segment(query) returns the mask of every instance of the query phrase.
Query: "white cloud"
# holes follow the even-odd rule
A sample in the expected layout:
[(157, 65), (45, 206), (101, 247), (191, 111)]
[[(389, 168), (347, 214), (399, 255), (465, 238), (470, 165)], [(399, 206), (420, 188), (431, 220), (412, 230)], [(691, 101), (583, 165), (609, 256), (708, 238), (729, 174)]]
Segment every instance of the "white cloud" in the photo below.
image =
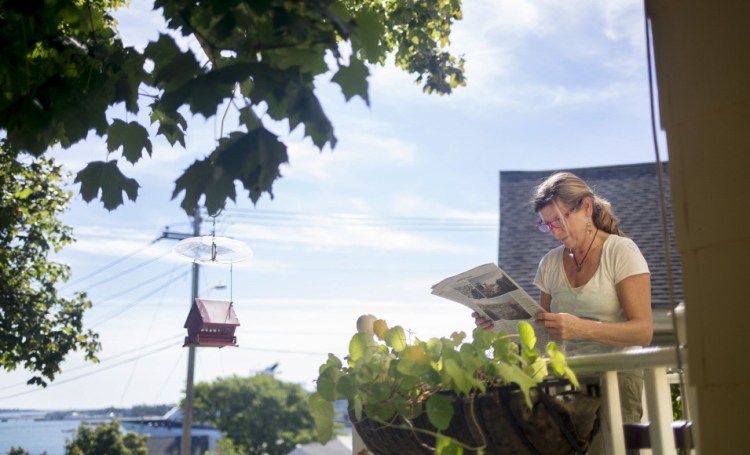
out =
[(341, 135), (338, 145), (334, 151), (327, 150), (321, 151), (307, 141), (299, 142), (292, 142), (288, 144), (289, 164), (283, 166), (281, 171), (284, 175), (296, 180), (325, 181), (339, 177), (344, 173), (351, 173), (361, 166), (378, 167), (407, 166), (415, 162), (417, 150), (417, 146), (394, 137), (389, 137), (386, 132), (377, 132), (377, 126), (372, 125), (366, 130), (354, 131), (348, 130)]
[[(412, 82), (414, 78), (391, 65), (373, 72), (372, 87), (377, 93), (374, 104), (385, 98), (415, 105), (437, 105), (474, 111), (485, 109), (509, 108), (535, 110), (607, 102), (619, 97), (628, 98), (634, 92), (627, 90), (626, 80), (645, 64), (642, 25), (642, 4), (634, 0), (603, 2), (591, 0), (576, 0), (561, 2), (554, 0), (466, 1), (463, 6), (465, 19), (454, 24), (451, 49), (454, 54), (466, 54), (467, 87), (458, 88), (448, 99), (424, 95)], [(588, 67), (591, 75), (587, 87), (576, 87), (565, 74), (544, 74), (534, 62), (555, 62), (559, 65)]]

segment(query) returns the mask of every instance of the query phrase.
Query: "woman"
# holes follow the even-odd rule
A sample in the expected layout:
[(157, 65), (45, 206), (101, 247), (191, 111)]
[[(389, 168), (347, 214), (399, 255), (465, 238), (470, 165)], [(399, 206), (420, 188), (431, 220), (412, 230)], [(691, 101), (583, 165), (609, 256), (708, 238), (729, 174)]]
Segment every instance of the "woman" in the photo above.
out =
[[(571, 173), (563, 172), (553, 174), (537, 187), (533, 202), (535, 212), (541, 216), (536, 229), (553, 234), (562, 244), (546, 254), (540, 262), (534, 282), (541, 291), (540, 305), (546, 310), (536, 315), (536, 324), (545, 328), (551, 337), (562, 341), (567, 356), (615, 351), (631, 346), (644, 346), (650, 343), (653, 336), (650, 291), (650, 275), (646, 261), (633, 241), (625, 237), (618, 227), (618, 221), (612, 212), (608, 202), (595, 194), (583, 180)], [(641, 421), (642, 372), (629, 371), (619, 374), (620, 389), (624, 422)], [(474, 313), (477, 326), (488, 329), (492, 327), (492, 322)]]

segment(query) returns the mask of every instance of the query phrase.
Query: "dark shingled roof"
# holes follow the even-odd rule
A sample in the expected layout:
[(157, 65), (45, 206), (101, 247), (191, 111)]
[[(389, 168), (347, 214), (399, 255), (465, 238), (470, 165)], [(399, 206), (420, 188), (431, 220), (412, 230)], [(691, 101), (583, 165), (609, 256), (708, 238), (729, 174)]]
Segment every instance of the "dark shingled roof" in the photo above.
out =
[[(668, 309), (670, 305), (658, 178), (656, 163), (635, 164), (560, 170), (572, 172), (586, 181), (596, 194), (610, 201), (615, 216), (619, 218), (621, 230), (637, 244), (647, 260), (652, 276), (652, 307)], [(531, 203), (535, 187), (556, 170), (550, 171), (500, 171), (500, 224), (498, 265), (505, 270), (535, 298), (539, 298), (539, 290), (532, 283), (539, 261), (546, 252), (560, 244), (552, 235), (539, 233), (533, 226), (540, 220)], [(675, 243), (667, 163), (662, 163), (666, 195), (667, 221), (676, 302), (682, 301), (682, 279), (680, 262)]]

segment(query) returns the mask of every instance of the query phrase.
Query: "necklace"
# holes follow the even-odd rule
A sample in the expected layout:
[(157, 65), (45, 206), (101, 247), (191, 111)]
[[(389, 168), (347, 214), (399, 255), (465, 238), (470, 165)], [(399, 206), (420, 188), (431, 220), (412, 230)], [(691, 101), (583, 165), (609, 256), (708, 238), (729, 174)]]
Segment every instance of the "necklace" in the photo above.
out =
[(569, 250), (569, 254), (570, 256), (574, 261), (576, 265), (576, 272), (581, 272), (582, 268), (583, 265), (591, 249), (598, 233), (598, 229), (597, 229), (587, 250), (582, 259), (580, 263), (578, 262), (576, 258), (573, 249)]

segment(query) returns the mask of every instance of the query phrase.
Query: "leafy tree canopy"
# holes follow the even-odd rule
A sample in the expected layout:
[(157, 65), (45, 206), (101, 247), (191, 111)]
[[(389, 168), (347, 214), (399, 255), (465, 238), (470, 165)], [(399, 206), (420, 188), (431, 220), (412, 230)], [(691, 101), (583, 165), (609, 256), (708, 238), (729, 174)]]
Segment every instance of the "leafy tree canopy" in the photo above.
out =
[(78, 428), (73, 439), (66, 442), (65, 455), (85, 455), (96, 454), (119, 455), (147, 455), (148, 451), (146, 446), (147, 436), (142, 436), (132, 432), (122, 433), (119, 422), (114, 420), (92, 426), (84, 422)]
[[(132, 200), (137, 199), (139, 184), (120, 170), (121, 161), (135, 163), (151, 153), (154, 138), (161, 135), (172, 145), (185, 145), (186, 116), (224, 117), (231, 108), (240, 120), (237, 129), (221, 132), (216, 148), (194, 162), (176, 180), (172, 198), (182, 195), (181, 207), (188, 213), (202, 204), (213, 214), (223, 207), (228, 199), (235, 201), (238, 187), (244, 189), (254, 203), (265, 193), (272, 197), (272, 183), (280, 177), (279, 166), (288, 161), (286, 144), (265, 126), (275, 121), (287, 121), (290, 131), (299, 128), (320, 150), (337, 145), (334, 130), (314, 91), (316, 77), (329, 75), (348, 101), (356, 95), (369, 104), (367, 79), (372, 65), (383, 65), (391, 54), (397, 66), (416, 76), (424, 91), (445, 94), (464, 84), (463, 59), (454, 57), (447, 50), (452, 22), (461, 18), (460, 0), (284, 0), (238, 1), (155, 0), (154, 8), (160, 11), (170, 28), (142, 51), (123, 45), (110, 13), (123, 3), (119, 0), (6, 0), (0, 8), (0, 127), (11, 145), (24, 152), (41, 157), (53, 144), (66, 148), (86, 138), (91, 131), (107, 140), (108, 160), (91, 162), (75, 176), (82, 196), (87, 201), (99, 198), (109, 211), (124, 203), (123, 194)], [(178, 45), (179, 36), (194, 36), (204, 52), (200, 56)], [(144, 106), (148, 106), (150, 126), (131, 119)], [(126, 118), (109, 118), (123, 107)]]
[(71, 351), (82, 350), (88, 360), (96, 360), (95, 355), (100, 347), (97, 335), (89, 330), (85, 331), (82, 324), (83, 312), (92, 305), (85, 294), (77, 293), (70, 299), (59, 297), (56, 287), (67, 280), (70, 272), (68, 266), (49, 260), (47, 256), (73, 241), (70, 228), (59, 221), (58, 215), (66, 209), (71, 194), (61, 188), (63, 178), (62, 169), (47, 158), (21, 161), (17, 159), (18, 153), (9, 147), (4, 140), (0, 140), (0, 265), (0, 366), (9, 371), (21, 365), (33, 373), (30, 384), (46, 385), (46, 380), (53, 380), (65, 356)]
[(210, 423), (220, 429), (225, 436), (231, 439), (233, 445), (240, 453), (251, 454), (286, 455), (298, 444), (304, 444), (313, 441), (313, 421), (306, 404), (308, 394), (298, 385), (280, 381), (269, 374), (259, 374), (251, 377), (235, 377), (219, 379), (211, 383), (200, 383), (196, 385), (193, 406), (195, 420)]

